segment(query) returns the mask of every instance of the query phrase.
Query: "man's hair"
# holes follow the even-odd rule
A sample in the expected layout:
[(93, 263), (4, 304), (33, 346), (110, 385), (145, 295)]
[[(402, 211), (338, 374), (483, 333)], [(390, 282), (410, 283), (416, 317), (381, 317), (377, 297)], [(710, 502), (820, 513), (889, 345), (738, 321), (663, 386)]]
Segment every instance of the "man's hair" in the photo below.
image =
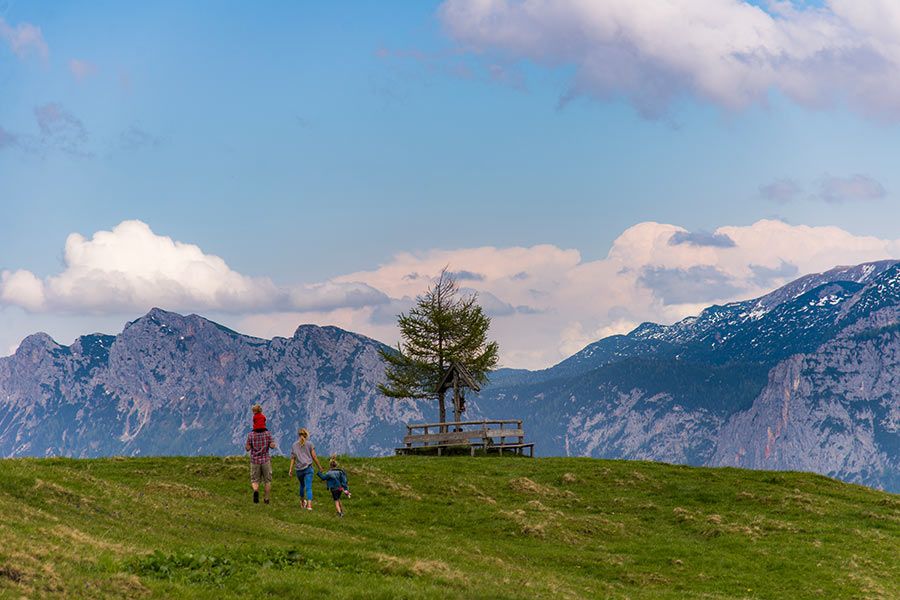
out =
[(262, 409), (261, 405), (257, 403), (253, 405), (251, 409), (253, 413), (261, 413)]

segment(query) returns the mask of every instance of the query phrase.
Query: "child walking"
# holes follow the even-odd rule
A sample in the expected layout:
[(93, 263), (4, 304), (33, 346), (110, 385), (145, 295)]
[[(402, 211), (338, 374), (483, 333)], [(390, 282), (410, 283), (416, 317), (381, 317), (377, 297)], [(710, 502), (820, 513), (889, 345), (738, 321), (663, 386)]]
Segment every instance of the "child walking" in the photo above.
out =
[(342, 493), (346, 495), (349, 499), (351, 495), (345, 471), (339, 468), (336, 458), (332, 456), (329, 463), (330, 467), (326, 473), (318, 472), (317, 474), (319, 478), (325, 481), (327, 488), (331, 493), (334, 501), (338, 517), (344, 516), (341, 500)]

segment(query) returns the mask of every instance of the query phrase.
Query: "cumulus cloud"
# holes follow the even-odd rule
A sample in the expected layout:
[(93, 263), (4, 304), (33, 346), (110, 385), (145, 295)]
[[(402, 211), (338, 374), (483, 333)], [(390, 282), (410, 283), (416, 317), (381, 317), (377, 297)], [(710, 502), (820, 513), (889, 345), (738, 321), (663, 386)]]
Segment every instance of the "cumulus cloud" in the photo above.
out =
[[(520, 367), (546, 367), (601, 337), (626, 332), (644, 320), (669, 323), (701, 311), (706, 305), (760, 296), (802, 274), (825, 270), (834, 266), (900, 256), (900, 241), (855, 235), (836, 227), (812, 227), (765, 220), (744, 227), (721, 227), (696, 239), (694, 234), (676, 225), (647, 222), (628, 228), (615, 241), (604, 259), (585, 261), (577, 250), (547, 245), (505, 248), (486, 247), (399, 254), (375, 270), (350, 273), (340, 280), (364, 282), (388, 294), (392, 303), (342, 314), (342, 324), (388, 342), (396, 341), (395, 314), (407, 309), (413, 299), (446, 264), (456, 271), (473, 271), (484, 276), (480, 280), (466, 282), (465, 288), (477, 291), (493, 316), (493, 331), (502, 346), (504, 365)], [(673, 239), (714, 243), (671, 243)], [(308, 320), (320, 319), (315, 315), (302, 315)]]
[(33, 55), (46, 59), (49, 55), (49, 49), (44, 39), (40, 28), (28, 23), (21, 23), (15, 26), (11, 25), (0, 16), (0, 38), (16, 56), (23, 59)]
[(45, 298), (43, 282), (32, 273), (24, 270), (18, 270), (13, 272), (7, 271), (0, 272), (0, 302), (11, 305), (17, 305), (30, 311), (39, 311), (45, 306)]
[(695, 239), (696, 234), (675, 225), (650, 222), (636, 224), (620, 234), (603, 259), (585, 260), (579, 251), (545, 244), (528, 247), (479, 247), (398, 254), (380, 266), (312, 284), (277, 285), (265, 277), (254, 277), (234, 271), (222, 258), (205, 253), (199, 247), (156, 234), (141, 221), (125, 221), (109, 231), (99, 231), (89, 238), (73, 233), (65, 243), (63, 271), (43, 277), (22, 269), (0, 272), (0, 304), (42, 314), (81, 315), (137, 314), (155, 306), (186, 312), (210, 313), (236, 329), (258, 336), (291, 335), (299, 323), (333, 324), (392, 344), (397, 341), (396, 315), (409, 310), (418, 294), (448, 265), (453, 272), (478, 274), (462, 282), (464, 292), (477, 292), (486, 311), (493, 317), (492, 333), (501, 344), (503, 365), (532, 368), (549, 366), (603, 336), (627, 332), (642, 321), (669, 323), (698, 312), (710, 304), (759, 296), (800, 275), (849, 264), (900, 256), (900, 241), (855, 235), (837, 227), (814, 227), (764, 220), (745, 226), (724, 226)]
[(821, 179), (819, 190), (819, 198), (827, 202), (837, 204), (844, 203), (877, 200), (886, 196), (886, 191), (881, 183), (865, 175), (856, 174), (848, 177), (825, 176)]
[(574, 67), (574, 77), (562, 100), (584, 95), (600, 99), (625, 98), (644, 116), (658, 117), (683, 96), (709, 101), (732, 111), (765, 103), (773, 89), (803, 105), (817, 107), (843, 101), (866, 114), (895, 119), (900, 117), (900, 6), (893, 0), (827, 0), (823, 3), (775, 1), (759, 6), (743, 0), (665, 0), (660, 2), (556, 0), (445, 0), (438, 13), (449, 35), (466, 48), (481, 55), (528, 60), (552, 67)]
[(155, 233), (142, 221), (124, 221), (110, 231), (98, 231), (89, 239), (75, 232), (65, 241), (64, 258), (65, 269), (61, 273), (42, 278), (26, 270), (4, 271), (0, 275), (0, 304), (18, 306), (32, 312), (95, 313), (115, 312), (120, 313), (140, 312), (158, 306), (175, 310), (241, 312), (292, 310), (325, 312), (345, 307), (358, 308), (388, 302), (387, 296), (364, 283), (354, 282), (327, 282), (314, 285), (277, 286), (268, 278), (243, 275), (230, 268), (221, 257), (204, 253), (197, 245), (183, 243)]

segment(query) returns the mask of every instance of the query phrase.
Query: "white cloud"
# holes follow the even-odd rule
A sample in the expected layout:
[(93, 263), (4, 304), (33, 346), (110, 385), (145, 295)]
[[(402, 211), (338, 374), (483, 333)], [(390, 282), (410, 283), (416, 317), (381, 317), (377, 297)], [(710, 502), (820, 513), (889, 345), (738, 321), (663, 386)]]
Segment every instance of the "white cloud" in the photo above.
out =
[(155, 234), (145, 222), (125, 220), (110, 231), (98, 231), (89, 240), (74, 232), (66, 240), (64, 254), (65, 271), (42, 279), (28, 271), (4, 271), (0, 280), (0, 303), (17, 306), (33, 312), (101, 313), (106, 312), (126, 313), (146, 310), (154, 306), (187, 311), (193, 310), (235, 312), (272, 311), (293, 309), (326, 311), (344, 307), (356, 308), (388, 301), (384, 295), (364, 284), (356, 282), (337, 283), (327, 282), (311, 286), (278, 287), (266, 277), (250, 277), (232, 270), (221, 257), (204, 253), (198, 246), (180, 242)]
[(894, 118), (900, 117), (900, 5), (894, 0), (827, 0), (822, 4), (772, 0), (766, 10), (742, 0), (661, 0), (650, 2), (627, 0), (445, 0), (439, 14), (449, 34), (470, 50), (513, 59), (522, 58), (550, 66), (575, 66), (575, 78), (562, 101), (582, 94), (601, 99), (620, 97), (628, 99), (644, 116), (661, 116), (678, 97), (693, 96), (732, 110), (764, 104), (773, 89), (802, 104), (817, 107), (844, 100), (865, 113)]
[[(672, 225), (648, 222), (633, 226), (618, 236), (605, 259), (584, 261), (578, 251), (546, 245), (523, 248), (484, 247), (455, 250), (438, 250), (417, 254), (404, 253), (374, 270), (346, 275), (347, 281), (363, 281), (395, 298), (411, 298), (423, 291), (430, 279), (448, 264), (453, 271), (477, 273), (481, 277), (464, 282), (466, 287), (479, 291), (492, 307), (529, 307), (525, 310), (494, 310), (493, 331), (501, 345), (505, 366), (546, 367), (603, 336), (626, 332), (644, 320), (666, 323), (697, 313), (711, 303), (756, 297), (802, 274), (825, 270), (835, 266), (900, 256), (900, 241), (855, 235), (836, 227), (793, 226), (779, 221), (763, 220), (748, 226), (720, 228), (702, 238), (731, 242), (707, 244), (671, 243), (691, 237), (685, 229)], [(377, 311), (366, 309), (344, 315), (344, 323), (389, 343), (396, 339), (396, 328)], [(308, 320), (315, 321), (316, 315), (304, 315)]]
[[(746, 226), (726, 226), (700, 235), (671, 224), (642, 222), (621, 233), (603, 259), (584, 260), (579, 251), (549, 245), (499, 248), (491, 246), (399, 254), (380, 266), (317, 283), (279, 286), (266, 277), (253, 277), (233, 271), (222, 258), (204, 253), (198, 246), (159, 236), (141, 221), (125, 221), (109, 231), (96, 232), (90, 239), (72, 233), (65, 244), (63, 272), (42, 278), (28, 271), (5, 271), (0, 274), (0, 306), (15, 306), (40, 315), (41, 323), (91, 318), (108, 323), (112, 313), (132, 317), (152, 307), (207, 314), (242, 332), (263, 337), (290, 336), (301, 322), (337, 326), (393, 344), (397, 340), (396, 314), (408, 310), (414, 299), (445, 266), (463, 275), (463, 288), (478, 292), (493, 318), (492, 335), (500, 342), (504, 366), (547, 367), (603, 336), (626, 332), (644, 320), (668, 323), (698, 312), (711, 303), (756, 297), (800, 275), (849, 264), (900, 256), (900, 241), (855, 235), (836, 227), (813, 227), (766, 220)], [(83, 320), (63, 332), (87, 331)], [(5, 346), (17, 340), (0, 338)]]
[(7, 304), (20, 306), (30, 311), (41, 311), (45, 305), (43, 282), (32, 273), (24, 270), (18, 270), (13, 272), (7, 271), (0, 272), (0, 301)]
[(26, 58), (31, 55), (36, 55), (43, 59), (49, 57), (49, 49), (44, 39), (40, 28), (28, 23), (21, 23), (13, 27), (0, 16), (0, 40), (4, 41), (12, 51), (20, 58)]

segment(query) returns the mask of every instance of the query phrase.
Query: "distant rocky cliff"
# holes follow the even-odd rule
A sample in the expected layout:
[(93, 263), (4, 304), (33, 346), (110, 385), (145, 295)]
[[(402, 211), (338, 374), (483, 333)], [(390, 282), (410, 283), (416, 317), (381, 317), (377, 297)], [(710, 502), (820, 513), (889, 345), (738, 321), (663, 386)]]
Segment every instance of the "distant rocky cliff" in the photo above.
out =
[(804, 277), (759, 299), (708, 308), (699, 315), (669, 326), (645, 324), (627, 335), (602, 339), (554, 367), (543, 371), (503, 374), (480, 396), (474, 411), (524, 414), (541, 453), (658, 460), (679, 463), (813, 471), (851, 481), (900, 492), (900, 263), (881, 261)]
[(332, 327), (301, 326), (291, 338), (260, 339), (244, 336), (198, 316), (184, 316), (156, 309), (128, 325), (119, 336), (85, 335), (68, 347), (59, 345), (43, 333), (26, 338), (14, 356), (0, 359), (0, 454), (7, 456), (69, 455), (74, 456), (173, 454), (241, 454), (250, 422), (249, 406), (260, 401), (283, 451), (295, 440), (297, 426), (309, 427), (322, 451), (367, 454), (387, 453), (401, 433), (401, 423), (424, 418), (418, 403), (389, 401), (378, 394), (375, 387), (382, 373), (377, 341)]
[[(708, 308), (699, 315), (668, 326), (646, 323), (627, 335), (602, 339), (552, 368), (540, 371), (500, 370), (479, 397), (470, 398), (467, 417), (522, 417), (539, 455), (576, 455), (657, 460), (679, 463), (813, 471), (851, 481), (900, 492), (900, 262), (881, 261), (809, 275), (757, 299)], [(0, 359), (0, 456), (145, 454), (240, 454), (249, 422), (249, 405), (261, 401), (282, 449), (293, 441), (297, 425), (309, 427), (321, 450), (366, 454), (388, 454), (403, 435), (403, 422), (435, 419), (433, 403), (387, 400), (375, 391), (383, 370), (376, 341), (332, 327), (301, 326), (293, 337), (264, 340), (241, 335), (195, 315), (186, 317), (156, 309), (128, 325), (119, 336), (88, 335), (66, 348), (41, 333), (27, 338), (14, 356)]]

